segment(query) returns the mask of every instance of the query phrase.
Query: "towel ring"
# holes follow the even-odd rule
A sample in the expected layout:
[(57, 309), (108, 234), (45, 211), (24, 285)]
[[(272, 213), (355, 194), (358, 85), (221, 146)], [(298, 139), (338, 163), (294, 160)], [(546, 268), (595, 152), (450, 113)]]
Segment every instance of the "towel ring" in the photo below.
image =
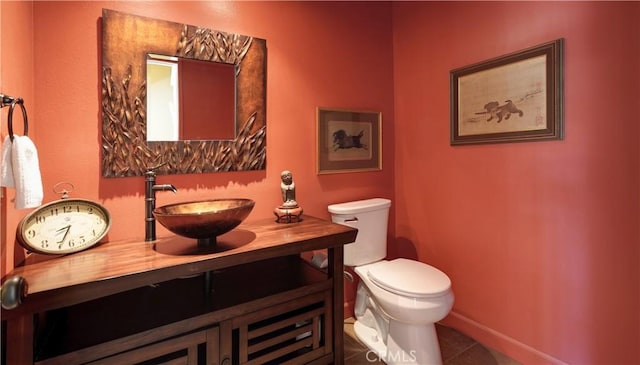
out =
[(8, 116), (8, 128), (9, 136), (12, 143), (14, 139), (13, 126), (13, 120), (12, 122), (14, 108), (18, 104), (20, 105), (23, 117), (24, 129), (24, 135), (27, 136), (28, 134), (28, 119), (26, 110), (24, 106), (23, 99), (21, 98), (15, 98), (10, 105)]

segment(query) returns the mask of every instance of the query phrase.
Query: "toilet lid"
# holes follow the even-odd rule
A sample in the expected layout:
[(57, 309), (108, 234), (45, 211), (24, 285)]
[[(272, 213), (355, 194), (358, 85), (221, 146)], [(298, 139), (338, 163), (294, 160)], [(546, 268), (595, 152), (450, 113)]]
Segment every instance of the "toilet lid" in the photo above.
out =
[(377, 285), (389, 291), (400, 295), (412, 297), (422, 297), (437, 296), (450, 289), (451, 285), (450, 279), (441, 271), (422, 262), (400, 258), (375, 265), (368, 270), (368, 277)]

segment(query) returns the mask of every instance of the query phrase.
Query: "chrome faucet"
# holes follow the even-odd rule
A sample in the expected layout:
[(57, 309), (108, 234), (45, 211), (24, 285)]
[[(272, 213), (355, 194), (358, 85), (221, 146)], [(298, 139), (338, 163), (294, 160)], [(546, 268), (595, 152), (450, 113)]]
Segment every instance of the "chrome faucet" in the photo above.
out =
[(155, 191), (172, 191), (176, 194), (177, 190), (172, 184), (156, 184), (156, 174), (154, 170), (157, 166), (146, 171), (145, 176), (145, 205), (146, 203), (145, 212), (145, 241), (156, 241), (156, 221), (153, 212), (156, 200), (155, 195)]

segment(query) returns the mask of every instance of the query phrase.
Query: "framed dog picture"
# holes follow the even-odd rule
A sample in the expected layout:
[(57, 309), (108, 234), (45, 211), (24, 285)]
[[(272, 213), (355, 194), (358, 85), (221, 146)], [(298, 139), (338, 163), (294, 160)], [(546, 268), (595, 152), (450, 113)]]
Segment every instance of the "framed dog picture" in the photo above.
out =
[(451, 145), (563, 139), (563, 40), (559, 39), (551, 42), (469, 66), (451, 71)]
[(317, 108), (317, 174), (324, 174), (369, 171), (380, 171), (382, 167), (382, 153), (381, 112)]

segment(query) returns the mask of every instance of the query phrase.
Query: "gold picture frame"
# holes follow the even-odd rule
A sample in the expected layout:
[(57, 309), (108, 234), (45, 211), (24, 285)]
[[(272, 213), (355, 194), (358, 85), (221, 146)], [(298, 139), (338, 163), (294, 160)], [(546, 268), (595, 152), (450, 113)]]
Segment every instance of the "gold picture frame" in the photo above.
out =
[(564, 136), (563, 109), (563, 39), (558, 39), (547, 43), (514, 53), (451, 71), (450, 77), (451, 85), (451, 145), (550, 140), (561, 140)]
[(326, 174), (371, 171), (382, 171), (382, 116), (381, 112), (339, 109), (317, 108), (317, 174)]

